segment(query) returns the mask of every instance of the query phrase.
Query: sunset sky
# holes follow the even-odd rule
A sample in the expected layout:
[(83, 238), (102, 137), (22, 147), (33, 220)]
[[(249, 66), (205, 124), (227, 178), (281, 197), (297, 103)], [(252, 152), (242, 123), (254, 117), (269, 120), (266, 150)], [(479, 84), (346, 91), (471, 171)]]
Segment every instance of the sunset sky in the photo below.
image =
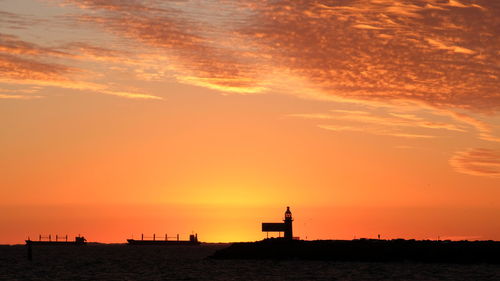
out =
[(84, 234), (90, 241), (119, 242), (142, 233), (185, 237), (195, 231), (203, 242), (252, 241), (264, 238), (259, 223), (282, 220), (286, 206), (290, 206), (294, 217), (294, 235), (304, 239), (390, 238), (500, 240), (500, 1), (486, 0), (59, 0), (0, 0), (0, 243), (22, 243), (28, 236)]

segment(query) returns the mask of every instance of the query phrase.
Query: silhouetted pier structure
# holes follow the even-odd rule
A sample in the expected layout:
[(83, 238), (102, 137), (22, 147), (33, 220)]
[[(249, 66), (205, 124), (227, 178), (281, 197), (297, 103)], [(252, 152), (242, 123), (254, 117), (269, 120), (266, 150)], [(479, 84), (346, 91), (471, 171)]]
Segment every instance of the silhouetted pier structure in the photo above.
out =
[(400, 239), (382, 240), (378, 234), (378, 239), (330, 240), (303, 241), (293, 237), (292, 226), (292, 215), (288, 206), (283, 223), (262, 223), (262, 232), (284, 232), (284, 237), (270, 238), (255, 242), (243, 242), (235, 243), (228, 247), (217, 251), (211, 258), (220, 259), (292, 259), (315, 260), (386, 262), (409, 261), (439, 263), (485, 263), (500, 264), (500, 241), (454, 241), (408, 240)]
[(409, 240), (399, 239), (389, 240), (367, 239), (343, 240), (317, 240), (313, 241), (291, 240), (272, 238), (256, 242), (245, 242), (235, 243), (227, 248), (219, 250), (211, 258), (220, 259), (288, 259), (345, 261), (364, 262), (404, 262), (408, 261), (432, 263), (483, 263), (500, 264), (500, 242), (496, 241), (446, 241), (424, 240)]
[(153, 236), (144, 236), (144, 234), (141, 234), (141, 240), (131, 239), (127, 239), (128, 244), (133, 245), (197, 245), (202, 244), (198, 240), (197, 234), (189, 234), (189, 240), (180, 240), (180, 236), (178, 233), (175, 237), (170, 237), (166, 234), (163, 236), (157, 236), (154, 233)]
[(267, 237), (269, 237), (269, 232), (278, 232), (280, 236), (282, 231), (284, 234), (283, 239), (290, 240), (294, 239), (293, 234), (293, 228), (292, 224), (293, 220), (292, 218), (292, 214), (289, 207), (288, 206), (285, 212), (283, 223), (262, 223), (262, 232), (266, 232), (267, 233)]

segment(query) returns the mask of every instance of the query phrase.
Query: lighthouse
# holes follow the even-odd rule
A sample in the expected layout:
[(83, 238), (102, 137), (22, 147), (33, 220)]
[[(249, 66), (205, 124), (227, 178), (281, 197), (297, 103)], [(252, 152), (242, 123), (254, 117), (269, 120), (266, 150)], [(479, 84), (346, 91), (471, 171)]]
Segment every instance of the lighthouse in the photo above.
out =
[(292, 240), (293, 238), (292, 224), (293, 220), (292, 218), (292, 214), (290, 210), (290, 207), (287, 207), (287, 209), (285, 213), (284, 224), (284, 238), (288, 240)]
[(292, 240), (293, 240), (292, 221), (293, 223), (292, 215), (289, 207), (288, 206), (285, 212), (285, 217), (283, 221), (283, 223), (262, 223), (262, 231), (267, 233), (272, 232), (277, 232), (281, 233), (282, 232), (284, 233), (284, 237), (281, 239)]

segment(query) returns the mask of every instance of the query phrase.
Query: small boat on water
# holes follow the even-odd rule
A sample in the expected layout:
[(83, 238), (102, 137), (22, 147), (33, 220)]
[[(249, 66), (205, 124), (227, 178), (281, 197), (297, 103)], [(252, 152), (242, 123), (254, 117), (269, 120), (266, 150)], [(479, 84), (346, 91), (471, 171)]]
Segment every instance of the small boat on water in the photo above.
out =
[(55, 240), (55, 241), (52, 240), (52, 236), (51, 235), (44, 237), (40, 235), (38, 241), (29, 239), (25, 240), (27, 245), (86, 245), (87, 241), (84, 237), (79, 235), (75, 237), (75, 241), (68, 241), (68, 235), (64, 236), (60, 236), (56, 235)]
[(152, 240), (150, 239), (144, 239), (144, 235), (141, 235), (141, 240), (129, 239), (127, 239), (128, 244), (131, 245), (198, 245), (202, 244), (198, 240), (197, 234), (192, 234), (189, 236), (189, 240), (179, 240), (179, 235), (177, 235), (175, 240), (168, 240), (169, 237), (166, 234), (164, 240), (157, 240), (155, 235), (153, 235)]

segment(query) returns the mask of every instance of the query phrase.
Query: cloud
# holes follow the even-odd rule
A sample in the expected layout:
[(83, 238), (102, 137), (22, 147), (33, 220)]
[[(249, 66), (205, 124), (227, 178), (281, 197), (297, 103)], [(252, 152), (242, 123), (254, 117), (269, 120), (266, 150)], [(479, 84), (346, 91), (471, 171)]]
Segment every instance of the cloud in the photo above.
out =
[(391, 101), (400, 99), (420, 101), (439, 108), (457, 108), (475, 111), (498, 111), (500, 107), (500, 70), (496, 66), (500, 61), (498, 50), (500, 43), (498, 32), (500, 7), (490, 1), (476, 1), (477, 5), (467, 5), (457, 1), (394, 1), (376, 0), (348, 1), (317, 1), (313, 4), (304, 0), (284, 1), (259, 1), (253, 5), (241, 4), (252, 9), (254, 14), (250, 23), (239, 31), (243, 36), (252, 37), (252, 43), (261, 53), (273, 58), (272, 64), (281, 66), (301, 77), (305, 77), (322, 89), (325, 95), (334, 95), (361, 100)]
[(37, 90), (37, 87), (31, 87), (33, 88), (22, 89), (22, 90), (16, 89), (18, 90), (5, 89), (1, 89), (0, 87), (0, 99), (20, 100), (24, 100), (39, 99), (44, 97), (36, 94)]
[(76, 69), (59, 64), (49, 63), (45, 63), (30, 59), (25, 59), (18, 56), (9, 55), (0, 53), (0, 81), (13, 80), (28, 80), (51, 81), (67, 81), (66, 74), (76, 71)]
[[(156, 52), (168, 57), (168, 63), (178, 81), (225, 92), (256, 93), (279, 89), (280, 80), (268, 74), (282, 72), (305, 79), (326, 97), (334, 96), (352, 100), (388, 102), (399, 100), (411, 100), (428, 104), (436, 108), (463, 109), (479, 112), (497, 112), (500, 108), (500, 70), (496, 66), (500, 61), (497, 47), (500, 43), (498, 32), (500, 7), (491, 1), (478, 0), (471, 4), (461, 1), (422, 0), (394, 1), (390, 0), (328, 1), (285, 0), (281, 1), (262, 0), (240, 1), (139, 1), (65, 0), (61, 3), (82, 9), (77, 18), (81, 23), (94, 25), (126, 42), (136, 50), (148, 49), (152, 53)], [(146, 79), (161, 80), (161, 75), (138, 71), (138, 75)]]
[(0, 33), (0, 52), (7, 53), (13, 55), (38, 55), (61, 56), (71, 56), (71, 54), (56, 50), (56, 49), (39, 46), (40, 45), (20, 40), (17, 36), (5, 34)]
[(454, 156), (449, 161), (451, 166), (457, 171), (461, 173), (477, 176), (483, 176), (499, 178), (500, 176), (500, 151), (491, 149), (479, 148), (474, 149), (468, 149), (470, 150), (456, 152)]
[(91, 60), (103, 61), (116, 62), (122, 62), (132, 55), (130, 52), (122, 51), (115, 50), (92, 45), (87, 43), (81, 42), (72, 42), (63, 46), (59, 47), (66, 52), (71, 53), (71, 55), (74, 59)]
[(23, 100), (38, 99), (43, 97), (41, 96), (36, 96), (30, 95), (32, 96), (22, 95), (17, 95), (1, 94), (0, 92), (0, 99), (6, 99), (19, 100)]
[(482, 121), (467, 114), (451, 111), (442, 111), (440, 112), (451, 117), (458, 121), (469, 125), (475, 128), (478, 133), (479, 139), (487, 141), (496, 142), (500, 142), (500, 137), (497, 137), (494, 135), (492, 126), (486, 122)]
[[(90, 0), (82, 2), (78, 1), (65, 1), (90, 12), (79, 17), (80, 22), (95, 24), (120, 37), (130, 39), (141, 43), (145, 47), (161, 50), (169, 56), (169, 60), (175, 67), (177, 79), (182, 82), (228, 92), (247, 93), (255, 93), (264, 90), (258, 78), (259, 74), (255, 60), (250, 53), (246, 55), (243, 51), (234, 49), (235, 45), (245, 46), (241, 41), (230, 44), (221, 40), (225, 39), (220, 32), (205, 24), (189, 17), (186, 13), (178, 9), (170, 7), (161, 1), (149, 1), (145, 2), (133, 1), (107, 1)], [(229, 40), (238, 41), (237, 37)]]
[(21, 15), (0, 10), (0, 26), (4, 28), (15, 29), (15, 30), (26, 29), (38, 24), (44, 23), (44, 20), (39, 19), (34, 17), (25, 15)]
[(358, 132), (384, 136), (388, 136), (405, 138), (422, 139), (434, 138), (434, 136), (430, 135), (416, 134), (397, 132), (393, 130), (373, 127), (353, 126), (349, 126), (327, 125), (318, 125), (318, 127), (324, 129), (337, 132)]
[[(324, 123), (325, 119), (336, 123), (334, 124), (323, 124), (318, 127), (333, 131), (351, 131), (364, 132), (379, 135), (383, 135), (410, 138), (432, 138), (436, 136), (435, 132), (428, 131), (431, 130), (444, 130), (465, 133), (466, 129), (451, 122), (444, 122), (430, 121), (422, 117), (417, 116), (413, 114), (388, 112), (372, 113), (368, 111), (351, 110), (333, 110), (329, 113), (319, 113), (291, 114), (287, 116), (306, 119), (319, 120)], [(426, 134), (418, 134), (407, 132), (417, 130), (426, 131)]]
[[(456, 0), (372, 0), (315, 1), (301, 0), (171, 1), (149, 0), (52, 0), (48, 2), (79, 9), (64, 18), (71, 21), (71, 28), (97, 27), (104, 40), (59, 42), (57, 46), (45, 46), (14, 35), (0, 34), (0, 83), (91, 91), (128, 98), (157, 99), (162, 98), (107, 81), (118, 73), (146, 81), (165, 81), (174, 77), (180, 82), (229, 93), (251, 94), (271, 91), (332, 102), (368, 106), (370, 111), (337, 109), (332, 111), (290, 115), (294, 117), (315, 120), (321, 128), (332, 131), (366, 132), (372, 134), (406, 138), (423, 139), (438, 137), (444, 132), (456, 134), (470, 133), (472, 127), (481, 141), (500, 142), (500, 138), (494, 135), (495, 126), (487, 122), (488, 116), (497, 116), (500, 109), (500, 33), (500, 6), (497, 1), (483, 0), (468, 1)], [(477, 149), (457, 153), (450, 161), (458, 171), (485, 175), (495, 173), (496, 166), (483, 160), (496, 155), (494, 151)], [(0, 25), (6, 29), (25, 29), (45, 21), (27, 16), (0, 11)], [(39, 92), (29, 93), (1, 92), (1, 99), (21, 99), (44, 95)], [(413, 112), (406, 107), (419, 108), (430, 112)]]
[(442, 42), (428, 38), (427, 37), (427, 42), (433, 46), (439, 49), (452, 51), (453, 52), (467, 54), (475, 54), (476, 52), (472, 50), (458, 46), (450, 45), (448, 45)]
[(156, 96), (142, 93), (137, 93), (120, 91), (103, 89), (99, 89), (100, 87), (96, 89), (94, 89), (91, 87), (88, 89), (93, 90), (110, 95), (111, 95), (128, 98), (133, 99), (140, 99), (159, 100), (163, 100), (163, 98), (161, 97)]
[[(325, 100), (331, 97), (342, 98), (361, 102), (372, 101), (389, 103), (400, 100), (410, 100), (427, 104), (436, 108), (486, 113), (497, 112), (500, 108), (500, 71), (497, 66), (500, 62), (499, 46), (500, 6), (493, 1), (478, 0), (471, 3), (463, 1), (419, 0), (406, 0), (314, 1), (298, 0), (204, 1), (62, 0), (52, 2), (80, 9), (72, 18), (85, 26), (90, 25), (101, 28), (128, 49), (128, 53), (117, 49), (75, 42), (63, 47), (42, 50), (32, 45), (23, 45), (11, 38), (6, 38), (10, 45), (17, 44), (16, 50), (4, 44), (12, 56), (13, 52), (26, 54), (40, 52), (54, 56), (71, 55), (73, 60), (93, 60), (116, 64), (116, 69), (128, 64), (136, 66), (135, 72), (138, 79), (158, 80), (176, 77), (178, 81), (224, 92), (257, 93), (280, 90), (281, 81), (271, 74), (283, 72), (308, 81), (317, 93), (315, 97), (323, 96)], [(156, 55), (166, 58), (160, 62), (140, 58)]]
[[(142, 93), (136, 93), (123, 90), (117, 90), (101, 83), (96, 83), (82, 79), (82, 75), (89, 71), (80, 68), (66, 65), (69, 64), (75, 64), (74, 60), (81, 60), (83, 56), (87, 61), (89, 58), (93, 59), (113, 61), (118, 59), (118, 55), (123, 53), (116, 51), (98, 47), (83, 43), (76, 42), (55, 48), (44, 47), (34, 43), (27, 42), (16, 36), (4, 34), (0, 33), (0, 83), (23, 85), (36, 85), (46, 87), (56, 87), (68, 89), (83, 90), (88, 90), (105, 94), (135, 99), (163, 99), (160, 97)], [(41, 95), (18, 95), (2, 94), (1, 99), (23, 99), (27, 100), (35, 98), (41, 98)], [(55, 58), (62, 58), (67, 60), (67, 64), (50, 62)], [(23, 94), (25, 89), (11, 90), (11, 92), (17, 92)], [(79, 79), (74, 79), (77, 74)]]

